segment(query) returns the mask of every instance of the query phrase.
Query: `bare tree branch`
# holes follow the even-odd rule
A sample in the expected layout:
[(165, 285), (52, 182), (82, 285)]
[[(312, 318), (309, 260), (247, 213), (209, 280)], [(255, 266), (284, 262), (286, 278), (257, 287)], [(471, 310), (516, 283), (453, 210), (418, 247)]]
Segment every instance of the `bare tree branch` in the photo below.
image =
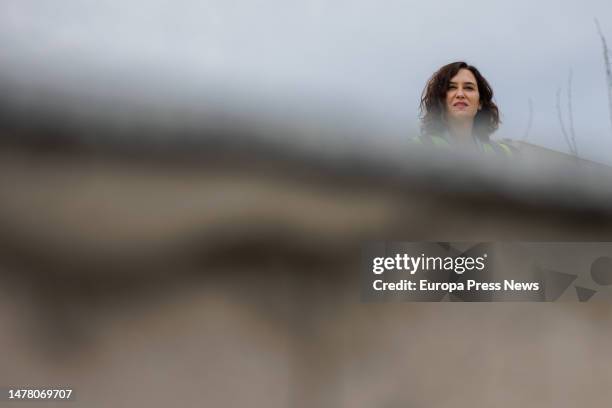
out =
[(610, 60), (609, 51), (606, 40), (604, 36), (600, 26), (599, 21), (595, 18), (595, 22), (598, 32), (600, 38), (602, 42), (603, 53), (605, 69), (608, 88), (607, 90), (608, 92), (609, 114), (611, 126), (611, 132), (612, 130), (612, 70)]
[(569, 150), (572, 155), (575, 155), (574, 149), (569, 136), (568, 135), (563, 118), (561, 107), (561, 88), (558, 88), (556, 95), (556, 105), (557, 113), (563, 136), (565, 141), (568, 146)]
[(573, 73), (571, 68), (568, 75), (568, 91), (567, 89), (568, 97), (568, 108), (569, 130), (569, 139), (572, 145), (572, 150), (574, 155), (578, 155), (577, 145), (576, 143), (574, 125), (572, 103), (572, 81)]

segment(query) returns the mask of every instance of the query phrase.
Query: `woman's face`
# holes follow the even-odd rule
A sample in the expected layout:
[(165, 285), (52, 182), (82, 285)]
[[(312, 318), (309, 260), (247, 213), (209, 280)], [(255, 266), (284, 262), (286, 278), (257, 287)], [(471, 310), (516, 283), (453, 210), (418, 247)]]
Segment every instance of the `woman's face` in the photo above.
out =
[(481, 106), (479, 93), (475, 76), (469, 69), (461, 68), (455, 76), (451, 78), (446, 95), (446, 111), (447, 119), (460, 121), (473, 120)]

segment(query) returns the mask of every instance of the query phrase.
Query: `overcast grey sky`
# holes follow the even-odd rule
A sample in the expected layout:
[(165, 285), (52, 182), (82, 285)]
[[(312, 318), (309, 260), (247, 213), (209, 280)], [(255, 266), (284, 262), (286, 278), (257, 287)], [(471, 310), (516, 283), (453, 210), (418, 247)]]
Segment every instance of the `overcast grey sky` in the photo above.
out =
[(573, 69), (573, 106), (578, 148), (582, 156), (612, 164), (612, 140), (601, 45), (593, 19), (597, 17), (607, 38), (612, 44), (612, 2), (601, 0), (572, 1), (520, 0), (509, 2), (474, 0), (448, 2), (349, 0), (270, 0), (248, 1), (209, 0), (200, 1), (140, 0), (128, 2), (120, 0), (3, 0), (0, 5), (0, 61), (4, 71), (25, 72), (39, 79), (58, 80), (51, 72), (72, 72), (95, 83), (103, 75), (123, 81), (138, 77), (156, 78), (151, 84), (162, 88), (165, 78), (179, 78), (186, 84), (210, 81), (262, 97), (299, 100), (303, 95), (315, 95), (366, 116), (399, 136), (416, 128), (420, 92), (431, 73), (445, 63), (462, 59), (477, 66), (493, 86), (504, 123), (495, 136), (522, 139), (528, 118), (528, 98), (533, 100), (534, 113), (529, 142), (567, 151), (561, 135), (555, 107), (556, 88), (562, 87), (564, 108), (569, 69)]

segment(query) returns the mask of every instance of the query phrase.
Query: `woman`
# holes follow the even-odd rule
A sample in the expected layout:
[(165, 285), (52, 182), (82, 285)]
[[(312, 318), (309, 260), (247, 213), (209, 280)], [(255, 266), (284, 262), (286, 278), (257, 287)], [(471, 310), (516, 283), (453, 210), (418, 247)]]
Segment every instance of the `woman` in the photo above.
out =
[(500, 121), (498, 108), (493, 100), (493, 90), (487, 81), (475, 67), (461, 61), (445, 65), (432, 75), (423, 91), (420, 104), (421, 118), (421, 136), (417, 141), (421, 143), (443, 147), (464, 147), (476, 149), (485, 153), (497, 153), (509, 157), (514, 156), (515, 149), (504, 143), (490, 141), (490, 135), (498, 128)]

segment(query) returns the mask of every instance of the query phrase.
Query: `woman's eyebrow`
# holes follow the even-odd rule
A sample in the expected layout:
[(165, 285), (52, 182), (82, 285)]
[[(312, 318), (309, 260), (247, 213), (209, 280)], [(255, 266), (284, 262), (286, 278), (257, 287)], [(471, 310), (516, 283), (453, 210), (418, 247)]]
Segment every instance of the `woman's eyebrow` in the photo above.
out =
[[(465, 85), (477, 85), (474, 82), (470, 81), (466, 81), (462, 83)], [(457, 82), (453, 81), (450, 81), (449, 84), (456, 85), (457, 85)]]

